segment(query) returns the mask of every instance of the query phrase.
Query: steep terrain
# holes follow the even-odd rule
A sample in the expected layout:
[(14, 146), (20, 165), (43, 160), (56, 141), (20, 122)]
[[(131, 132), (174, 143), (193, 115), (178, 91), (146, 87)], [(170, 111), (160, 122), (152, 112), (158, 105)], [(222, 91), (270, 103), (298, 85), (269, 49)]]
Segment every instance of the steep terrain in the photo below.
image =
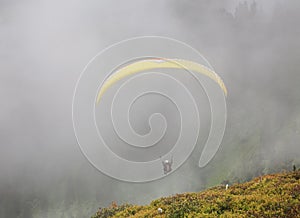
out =
[(183, 217), (292, 217), (300, 217), (300, 171), (298, 171), (267, 175), (256, 178), (248, 182), (240, 184), (234, 184), (226, 190), (225, 186), (217, 186), (198, 193), (186, 193), (158, 199), (151, 202), (150, 205), (143, 206), (129, 205), (123, 205), (119, 206), (114, 202), (109, 208), (100, 208), (96, 214), (91, 218), (118, 217), (172, 217), (176, 218)]

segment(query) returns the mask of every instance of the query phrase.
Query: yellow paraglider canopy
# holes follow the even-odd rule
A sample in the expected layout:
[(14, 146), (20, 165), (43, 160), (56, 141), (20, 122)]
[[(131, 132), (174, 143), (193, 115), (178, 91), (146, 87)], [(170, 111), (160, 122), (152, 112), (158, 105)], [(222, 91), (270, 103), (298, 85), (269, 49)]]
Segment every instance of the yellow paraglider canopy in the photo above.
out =
[(177, 59), (165, 59), (159, 58), (155, 59), (149, 59), (141, 60), (134, 62), (121, 68), (115, 73), (109, 77), (103, 84), (98, 94), (96, 103), (98, 103), (103, 95), (112, 85), (125, 77), (129, 76), (142, 71), (156, 69), (184, 69), (202, 74), (209, 77), (217, 83), (223, 91), (226, 97), (227, 95), (227, 90), (225, 85), (222, 80), (215, 72), (204, 66), (198, 63), (192, 61)]

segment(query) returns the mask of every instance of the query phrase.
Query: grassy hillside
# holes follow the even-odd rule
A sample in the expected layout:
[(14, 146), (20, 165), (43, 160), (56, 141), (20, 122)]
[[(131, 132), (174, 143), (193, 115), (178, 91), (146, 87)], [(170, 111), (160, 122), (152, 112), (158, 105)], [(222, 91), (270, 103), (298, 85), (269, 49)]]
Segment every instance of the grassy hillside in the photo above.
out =
[[(224, 186), (217, 186), (202, 192), (196, 193), (192, 193), (178, 194), (174, 196), (158, 199), (151, 202), (150, 205), (143, 206), (129, 205), (123, 205), (119, 206), (114, 203), (108, 208), (102, 208), (91, 218), (118, 217), (172, 217), (176, 218), (183, 217), (294, 217), (300, 217), (300, 170), (294, 172), (275, 174), (258, 177), (248, 182), (240, 184), (231, 185), (226, 191)], [(162, 208), (162, 212), (158, 212), (158, 208)]]

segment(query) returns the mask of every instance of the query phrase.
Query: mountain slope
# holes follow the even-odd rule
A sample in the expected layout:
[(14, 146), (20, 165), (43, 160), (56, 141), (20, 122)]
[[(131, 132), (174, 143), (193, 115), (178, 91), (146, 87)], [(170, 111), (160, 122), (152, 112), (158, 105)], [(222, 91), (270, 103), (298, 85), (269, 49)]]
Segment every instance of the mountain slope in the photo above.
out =
[[(179, 217), (267, 217), (300, 217), (300, 170), (294, 172), (275, 174), (258, 177), (248, 182), (241, 184), (235, 184), (231, 186), (226, 190), (224, 186), (218, 186), (199, 193), (192, 193), (178, 194), (174, 196), (162, 198), (152, 201), (150, 205), (143, 206), (129, 205), (124, 205), (118, 206), (114, 203), (108, 208), (102, 208), (91, 218), (118, 217)], [(157, 209), (162, 208), (162, 212)]]

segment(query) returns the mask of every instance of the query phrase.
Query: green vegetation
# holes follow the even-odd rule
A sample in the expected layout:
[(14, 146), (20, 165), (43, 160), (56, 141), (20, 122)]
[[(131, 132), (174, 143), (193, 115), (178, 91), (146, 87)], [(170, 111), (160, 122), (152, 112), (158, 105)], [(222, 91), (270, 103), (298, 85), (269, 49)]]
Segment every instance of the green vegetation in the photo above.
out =
[[(256, 178), (248, 182), (240, 184), (234, 184), (225, 191), (225, 186), (217, 186), (202, 192), (196, 193), (190, 193), (178, 194), (174, 196), (158, 199), (151, 202), (151, 204), (146, 206), (126, 205), (119, 206), (114, 203), (109, 207), (100, 209), (92, 218), (119, 217), (168, 217), (172, 218), (191, 217), (254, 217), (300, 217), (300, 171), (297, 170), (292, 172), (268, 175)], [(159, 213), (158, 208), (163, 209), (162, 213)]]

